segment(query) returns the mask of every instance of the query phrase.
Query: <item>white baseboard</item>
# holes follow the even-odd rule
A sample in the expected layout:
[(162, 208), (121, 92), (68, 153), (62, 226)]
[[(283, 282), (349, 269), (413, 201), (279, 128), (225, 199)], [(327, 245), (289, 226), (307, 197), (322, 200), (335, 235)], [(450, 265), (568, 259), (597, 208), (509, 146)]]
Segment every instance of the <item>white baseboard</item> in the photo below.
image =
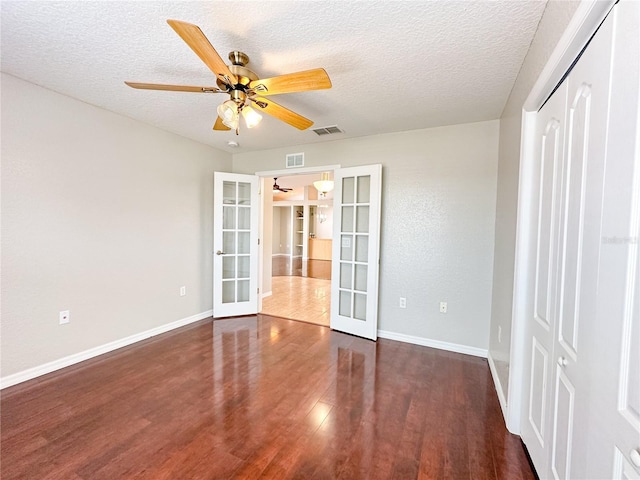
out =
[(0, 378), (0, 390), (58, 370), (95, 357), (149, 338), (158, 335), (212, 316), (212, 309), (204, 312), (135, 334), (106, 344), (64, 357), (60, 359), (13, 374)]
[(494, 361), (490, 353), (488, 353), (488, 361), (490, 370), (493, 380), (494, 385), (498, 396), (505, 423), (507, 422), (507, 403), (502, 386), (497, 371)]
[(272, 296), (272, 291), (269, 291), (264, 293), (263, 292), (262, 297), (263, 299), (267, 297)]
[(435, 340), (422, 337), (419, 337), (382, 330), (377, 330), (378, 337), (429, 347), (459, 353), (471, 355), (484, 358), (487, 358), (488, 351), (485, 349)]

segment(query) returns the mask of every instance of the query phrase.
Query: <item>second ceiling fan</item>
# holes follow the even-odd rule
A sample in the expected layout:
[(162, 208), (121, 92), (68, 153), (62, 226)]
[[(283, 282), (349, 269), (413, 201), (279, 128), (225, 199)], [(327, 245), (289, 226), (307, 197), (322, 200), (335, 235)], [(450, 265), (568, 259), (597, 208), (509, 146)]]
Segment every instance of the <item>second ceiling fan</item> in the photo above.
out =
[(238, 135), (240, 115), (244, 118), (248, 128), (255, 126), (261, 119), (258, 111), (264, 112), (301, 130), (306, 129), (313, 125), (312, 121), (274, 102), (266, 97), (273, 95), (331, 88), (331, 82), (325, 70), (321, 68), (261, 79), (252, 71), (246, 67), (249, 60), (247, 55), (239, 51), (233, 51), (228, 54), (232, 65), (227, 66), (198, 26), (177, 20), (166, 21), (217, 77), (216, 86), (196, 86), (125, 82), (130, 87), (140, 89), (190, 92), (199, 93), (227, 93), (231, 97), (217, 108), (218, 117), (213, 128), (215, 130), (234, 130)]
[(286, 193), (294, 189), (290, 188), (280, 187), (277, 183), (277, 177), (274, 177), (274, 184), (272, 188), (272, 189), (275, 193), (277, 191), (281, 192)]

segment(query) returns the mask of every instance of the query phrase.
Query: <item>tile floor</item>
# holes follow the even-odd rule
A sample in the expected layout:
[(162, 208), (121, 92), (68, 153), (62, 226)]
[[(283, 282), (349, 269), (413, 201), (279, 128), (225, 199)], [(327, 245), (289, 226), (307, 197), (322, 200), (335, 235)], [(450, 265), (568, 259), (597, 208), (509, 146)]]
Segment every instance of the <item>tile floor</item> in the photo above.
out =
[(272, 295), (264, 299), (261, 313), (290, 319), (303, 321), (320, 325), (329, 326), (330, 314), (330, 280), (296, 276), (273, 276), (272, 281)]

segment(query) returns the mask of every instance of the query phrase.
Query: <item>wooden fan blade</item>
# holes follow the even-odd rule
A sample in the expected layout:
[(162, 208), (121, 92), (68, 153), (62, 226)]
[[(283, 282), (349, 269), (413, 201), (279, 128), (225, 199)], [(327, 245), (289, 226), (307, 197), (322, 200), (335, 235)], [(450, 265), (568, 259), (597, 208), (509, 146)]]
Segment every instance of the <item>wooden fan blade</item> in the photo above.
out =
[(217, 87), (199, 86), (178, 85), (143, 83), (131, 82), (125, 81), (124, 83), (129, 86), (136, 89), (162, 90), (167, 91), (176, 91), (200, 93), (227, 93)]
[(249, 87), (255, 89), (257, 93), (264, 96), (312, 90), (329, 89), (332, 85), (328, 75), (323, 68), (316, 69), (293, 73), (265, 79), (261, 79), (250, 82)]
[(304, 130), (310, 127), (314, 123), (312, 121), (276, 103), (269, 99), (260, 97), (251, 97), (251, 100), (254, 101), (257, 107), (257, 111), (262, 111), (301, 130)]
[(213, 127), (213, 130), (218, 130), (223, 131), (230, 130), (230, 128), (223, 124), (222, 119), (218, 116), (215, 123)]
[(185, 22), (174, 20), (167, 20), (167, 22), (211, 70), (215, 74), (222, 79), (226, 76), (231, 82), (234, 85), (238, 83), (237, 77), (233, 74), (198, 26)]

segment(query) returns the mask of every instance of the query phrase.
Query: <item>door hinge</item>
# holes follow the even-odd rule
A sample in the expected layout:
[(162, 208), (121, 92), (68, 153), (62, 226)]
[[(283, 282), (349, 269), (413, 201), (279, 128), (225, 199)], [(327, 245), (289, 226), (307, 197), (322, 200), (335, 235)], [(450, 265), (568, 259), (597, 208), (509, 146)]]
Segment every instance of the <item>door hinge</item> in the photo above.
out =
[(259, 288), (257, 288), (257, 294), (261, 293), (260, 292)]
[(260, 245), (260, 238), (258, 238), (258, 245)]

